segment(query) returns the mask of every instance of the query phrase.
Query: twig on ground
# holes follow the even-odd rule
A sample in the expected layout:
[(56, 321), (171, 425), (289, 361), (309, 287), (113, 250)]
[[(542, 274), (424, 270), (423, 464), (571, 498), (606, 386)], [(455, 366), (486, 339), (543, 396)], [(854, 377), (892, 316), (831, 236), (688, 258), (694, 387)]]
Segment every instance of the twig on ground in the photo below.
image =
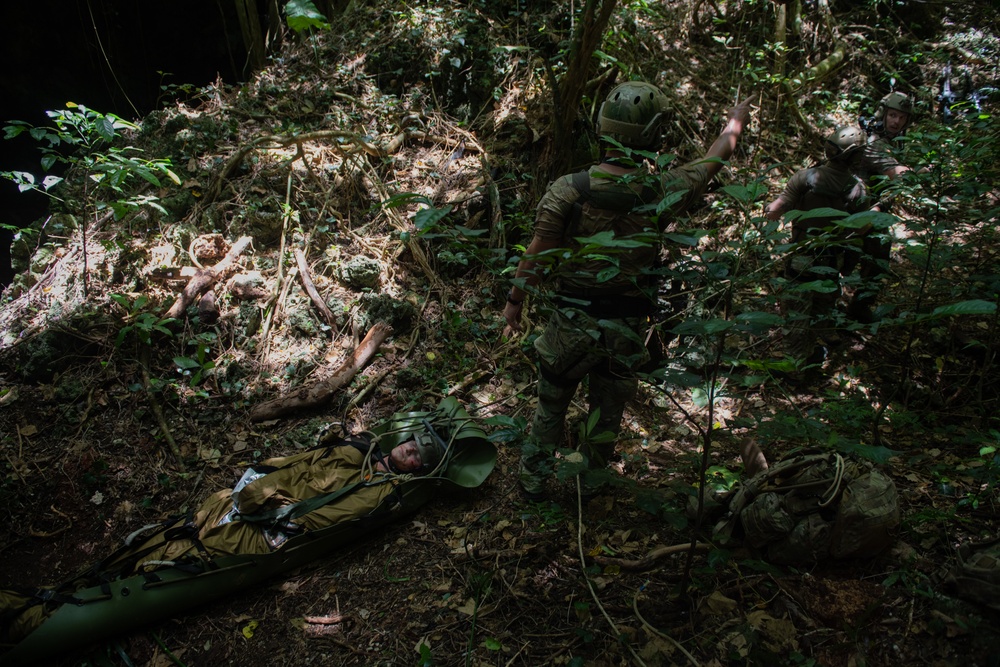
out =
[(294, 254), (299, 271), (299, 276), (308, 295), (313, 303), (319, 311), (324, 322), (333, 330), (334, 334), (337, 334), (336, 318), (325, 302), (319, 294), (311, 278), (307, 261), (302, 250), (296, 247)]

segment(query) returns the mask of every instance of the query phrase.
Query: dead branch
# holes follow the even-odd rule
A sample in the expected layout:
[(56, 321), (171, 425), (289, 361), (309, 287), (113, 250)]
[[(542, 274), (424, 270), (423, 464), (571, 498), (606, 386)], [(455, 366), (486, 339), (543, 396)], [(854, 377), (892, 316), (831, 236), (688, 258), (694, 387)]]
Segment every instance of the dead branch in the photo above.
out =
[(311, 300), (325, 322), (335, 333), (337, 332), (336, 319), (334, 315), (320, 295), (311, 279), (309, 267), (303, 252), (300, 248), (295, 248), (294, 254), (299, 270), (299, 275), (305, 289)]
[(161, 435), (167, 443), (171, 453), (174, 457), (180, 470), (184, 471), (185, 467), (182, 455), (169, 427), (161, 407), (154, 394), (148, 369), (149, 359), (149, 348), (145, 347), (140, 365), (143, 388), (149, 402), (150, 408), (159, 427)]
[(340, 614), (334, 614), (329, 616), (305, 616), (303, 619), (304, 622), (309, 624), (328, 625), (333, 625), (342, 623), (346, 618)]
[(316, 407), (326, 403), (334, 393), (343, 387), (368, 363), (391, 332), (391, 327), (384, 323), (376, 323), (354, 351), (331, 375), (308, 386), (304, 386), (289, 395), (280, 397), (264, 403), (253, 409), (250, 415), (251, 421), (258, 422), (281, 417), (291, 412), (305, 408)]
[(445, 395), (451, 396), (464, 391), (470, 386), (476, 383), (484, 377), (492, 373), (492, 369), (488, 370), (479, 370), (468, 376), (463, 380), (453, 385), (447, 390)]
[(180, 319), (189, 305), (202, 293), (209, 289), (218, 281), (227, 278), (235, 269), (237, 259), (252, 241), (252, 237), (244, 236), (237, 241), (223, 259), (212, 267), (198, 271), (192, 278), (167, 312), (166, 317)]
[(55, 530), (46, 532), (36, 531), (33, 527), (29, 527), (28, 534), (33, 537), (45, 538), (55, 536), (67, 531), (72, 527), (73, 523), (72, 519), (65, 513), (61, 511), (53, 505), (49, 507), (54, 513), (65, 519), (66, 523), (61, 527)]
[(846, 43), (842, 41), (837, 43), (830, 55), (812, 67), (790, 78), (787, 82), (789, 90), (793, 92), (797, 92), (807, 84), (813, 83), (828, 75), (844, 61), (846, 54)]
[[(594, 562), (602, 566), (617, 565), (622, 569), (633, 570), (643, 570), (651, 567), (656, 560), (668, 555), (685, 552), (693, 547), (689, 542), (683, 544), (657, 547), (642, 558), (635, 560), (630, 560), (598, 556), (593, 558)], [(697, 551), (708, 551), (712, 545), (705, 543), (696, 543), (693, 548)]]

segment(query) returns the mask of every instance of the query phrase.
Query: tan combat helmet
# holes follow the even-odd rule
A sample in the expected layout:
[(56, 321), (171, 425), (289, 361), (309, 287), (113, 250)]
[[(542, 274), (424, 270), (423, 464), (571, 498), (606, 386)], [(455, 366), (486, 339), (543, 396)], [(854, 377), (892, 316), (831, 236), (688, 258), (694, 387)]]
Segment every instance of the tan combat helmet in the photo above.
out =
[(867, 135), (862, 129), (856, 126), (839, 126), (827, 138), (825, 142), (825, 150), (827, 158), (834, 161), (845, 161), (849, 159), (867, 144)]
[(908, 116), (904, 129), (908, 126), (912, 118), (914, 112), (912, 100), (906, 94), (895, 91), (883, 97), (879, 102), (874, 117), (875, 123), (884, 123), (885, 114), (887, 109), (893, 109), (907, 114)]
[(599, 128), (602, 136), (608, 136), (625, 146), (636, 148), (654, 148), (660, 140), (662, 125), (667, 108), (667, 98), (656, 86), (640, 81), (631, 81), (616, 86), (602, 105), (599, 114)]

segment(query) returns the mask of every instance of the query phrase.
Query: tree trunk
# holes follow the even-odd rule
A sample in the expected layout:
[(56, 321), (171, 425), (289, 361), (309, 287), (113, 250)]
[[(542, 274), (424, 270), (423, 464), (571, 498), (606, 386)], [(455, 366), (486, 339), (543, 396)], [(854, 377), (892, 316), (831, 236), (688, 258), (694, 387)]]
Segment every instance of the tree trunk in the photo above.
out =
[(594, 51), (600, 46), (606, 28), (617, 4), (617, 0), (587, 0), (583, 15), (576, 28), (567, 60), (567, 73), (558, 81), (550, 81), (553, 87), (554, 119), (553, 137), (549, 159), (545, 161), (551, 175), (561, 174), (566, 170), (572, 156), (580, 102), (587, 83), (590, 78), (590, 65)]
[(248, 57), (251, 67), (255, 70), (263, 69), (266, 61), (266, 51), (263, 33), (256, 7), (256, 0), (235, 0), (236, 11)]
[(775, 69), (774, 74), (780, 78), (784, 78), (785, 70), (787, 47), (786, 39), (787, 33), (787, 4), (779, 2), (776, 7), (775, 34), (774, 34), (775, 62)]

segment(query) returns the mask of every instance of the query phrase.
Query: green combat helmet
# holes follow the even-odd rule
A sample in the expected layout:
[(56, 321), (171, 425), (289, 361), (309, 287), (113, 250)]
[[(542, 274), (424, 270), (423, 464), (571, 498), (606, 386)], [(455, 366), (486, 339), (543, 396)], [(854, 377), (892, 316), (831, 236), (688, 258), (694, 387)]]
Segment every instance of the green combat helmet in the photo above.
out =
[(849, 159), (867, 144), (867, 135), (862, 129), (856, 126), (841, 126), (836, 129), (827, 138), (825, 144), (826, 155), (829, 160), (840, 161), (845, 161)]
[(652, 85), (641, 81), (631, 81), (616, 86), (602, 105), (599, 114), (599, 127), (601, 135), (606, 135), (626, 146), (636, 148), (652, 148), (658, 143), (664, 115), (667, 110), (667, 98), (659, 89)]
[[(913, 110), (913, 105), (912, 101), (906, 94), (896, 91), (894, 91), (883, 97), (879, 102), (874, 117), (875, 123), (884, 123), (885, 114), (887, 109), (893, 109), (907, 114), (912, 118)], [(910, 119), (908, 117), (907, 126)]]
[(434, 470), (438, 465), (443, 457), (444, 449), (441, 444), (430, 434), (423, 433), (415, 433), (414, 440), (420, 455), (422, 464), (420, 474), (426, 474)]

